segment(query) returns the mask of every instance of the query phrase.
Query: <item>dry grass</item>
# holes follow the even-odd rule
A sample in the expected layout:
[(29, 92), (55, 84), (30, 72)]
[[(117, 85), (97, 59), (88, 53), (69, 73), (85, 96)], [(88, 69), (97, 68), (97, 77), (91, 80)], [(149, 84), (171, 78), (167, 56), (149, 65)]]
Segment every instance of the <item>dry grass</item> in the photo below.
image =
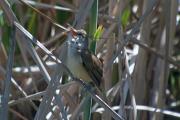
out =
[[(0, 108), (0, 119), (5, 120), (10, 119), (17, 120), (21, 119), (26, 120), (36, 119), (35, 120), (83, 119), (90, 119), (94, 120), (101, 119), (105, 120), (116, 119), (132, 120), (141, 119), (171, 119), (180, 117), (179, 109), (178, 94), (180, 86), (178, 81), (180, 64), (178, 63), (179, 59), (178, 44), (179, 46), (179, 21), (175, 20), (179, 16), (178, 12), (178, 2), (174, 0), (130, 0), (114, 0), (106, 1), (100, 0), (98, 3), (97, 0), (78, 0), (68, 1), (42, 0), (38, 2), (25, 0), (9, 1), (0, 0), (0, 59), (0, 91), (1, 95)], [(68, 24), (72, 25), (76, 29), (86, 29), (91, 44), (89, 49), (101, 59), (103, 63), (103, 73), (104, 81), (99, 89), (93, 87), (79, 78), (75, 77), (70, 69), (64, 64), (65, 48), (64, 42), (68, 40), (67, 36)], [(104, 28), (96, 30), (100, 24)], [(93, 41), (94, 33), (97, 40)], [(176, 112), (171, 111), (174, 108)]]

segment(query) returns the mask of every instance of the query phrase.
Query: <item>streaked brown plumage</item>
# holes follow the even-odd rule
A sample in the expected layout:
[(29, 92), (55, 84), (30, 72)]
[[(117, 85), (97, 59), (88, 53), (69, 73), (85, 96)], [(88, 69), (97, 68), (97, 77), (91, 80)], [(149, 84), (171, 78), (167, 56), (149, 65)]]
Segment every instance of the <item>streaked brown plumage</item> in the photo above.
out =
[[(71, 52), (69, 52), (69, 56), (71, 57), (71, 62), (68, 63), (72, 65), (69, 65), (71, 71), (71, 67), (73, 69), (77, 68), (75, 69), (77, 70), (73, 71), (75, 75), (76, 75), (82, 79), (92, 79), (93, 83), (95, 83), (99, 87), (102, 81), (103, 70), (102, 69), (102, 62), (93, 54), (92, 54), (88, 48), (88, 39), (86, 35), (86, 32), (82, 30), (76, 30), (72, 29), (71, 33), (72, 37), (72, 40), (69, 41), (69, 48)], [(82, 65), (82, 66), (80, 65), (81, 63)], [(83, 71), (85, 70), (85, 72)], [(80, 57), (77, 57), (78, 56)], [(75, 62), (77, 63), (74, 63)], [(84, 70), (83, 69), (84, 67)]]

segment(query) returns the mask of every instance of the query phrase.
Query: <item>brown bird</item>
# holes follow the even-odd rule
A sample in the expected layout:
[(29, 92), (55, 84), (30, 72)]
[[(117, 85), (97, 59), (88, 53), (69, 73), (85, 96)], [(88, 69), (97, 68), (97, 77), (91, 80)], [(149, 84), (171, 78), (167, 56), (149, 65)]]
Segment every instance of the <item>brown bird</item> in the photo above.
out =
[(103, 73), (102, 68), (102, 63), (88, 48), (88, 38), (86, 32), (83, 30), (79, 30), (71, 29), (70, 31), (70, 35), (68, 36), (67, 49), (67, 54), (66, 58), (65, 63), (74, 75), (75, 76), (81, 79), (87, 81), (85, 82), (90, 82), (95, 83), (95, 85), (99, 87), (102, 82), (102, 77)]

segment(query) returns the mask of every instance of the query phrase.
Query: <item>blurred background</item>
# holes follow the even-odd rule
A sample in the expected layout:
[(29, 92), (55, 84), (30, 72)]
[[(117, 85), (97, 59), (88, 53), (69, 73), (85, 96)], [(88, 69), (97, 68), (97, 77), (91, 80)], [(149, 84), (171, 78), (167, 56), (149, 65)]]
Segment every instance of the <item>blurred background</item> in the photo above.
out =
[[(180, 119), (180, 46), (180, 5), (178, 0), (12, 0), (0, 0), (0, 98), (1, 96), (0, 104), (0, 119), (17, 120), (48, 119), (47, 120), (71, 119), (88, 120), (110, 120), (116, 117), (91, 96), (84, 87), (71, 79), (66, 71), (63, 66), (59, 65), (51, 59), (46, 50), (41, 48), (39, 42), (58, 58), (63, 59), (64, 52), (62, 46), (67, 40), (67, 33), (66, 29), (70, 26), (76, 29), (83, 29), (87, 32), (87, 36), (89, 40), (89, 50), (99, 58), (103, 64), (103, 81), (100, 89), (105, 98), (102, 100), (112, 107), (111, 110), (115, 111), (121, 117), (128, 120), (176, 120)], [(15, 21), (24, 28), (17, 28), (14, 24)], [(57, 79), (54, 83), (48, 82), (52, 79)], [(28, 37), (29, 33), (35, 38)], [(31, 40), (35, 40), (34, 44)]]

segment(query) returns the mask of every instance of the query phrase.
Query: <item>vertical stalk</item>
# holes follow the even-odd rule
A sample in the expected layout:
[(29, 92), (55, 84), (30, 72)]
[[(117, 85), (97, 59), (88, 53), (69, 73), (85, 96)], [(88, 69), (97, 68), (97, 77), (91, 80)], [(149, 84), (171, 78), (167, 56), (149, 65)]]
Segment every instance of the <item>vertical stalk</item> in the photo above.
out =
[[(91, 9), (90, 13), (89, 24), (89, 30), (88, 34), (91, 36), (94, 36), (95, 33), (97, 28), (97, 24), (98, 10), (98, 0), (94, 0), (94, 2)], [(84, 113), (84, 120), (90, 120), (91, 118), (91, 113), (92, 99), (93, 98), (89, 97), (86, 102), (85, 104)], [(89, 41), (90, 45), (90, 47), (89, 45), (91, 51), (95, 54), (96, 52), (96, 41), (95, 39), (91, 39), (93, 40)], [(87, 94), (86, 96), (88, 96)]]

